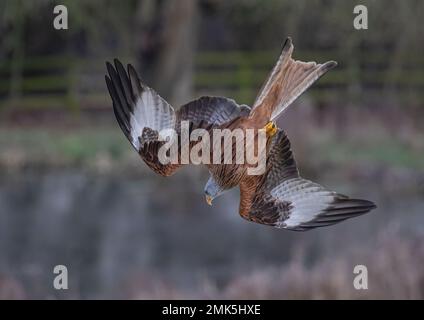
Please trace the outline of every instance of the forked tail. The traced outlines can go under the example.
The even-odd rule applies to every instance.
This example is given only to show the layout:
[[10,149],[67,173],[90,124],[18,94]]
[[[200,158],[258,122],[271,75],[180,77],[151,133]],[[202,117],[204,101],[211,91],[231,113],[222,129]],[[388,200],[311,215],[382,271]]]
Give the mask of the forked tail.
[[275,121],[282,112],[298,97],[325,73],[337,65],[336,61],[329,61],[323,64],[318,64],[315,62],[308,62],[296,61],[291,57],[294,48],[290,36],[284,43],[280,57],[260,91],[253,106],[252,111],[260,111],[255,109],[262,109],[261,114],[266,115],[271,121]]

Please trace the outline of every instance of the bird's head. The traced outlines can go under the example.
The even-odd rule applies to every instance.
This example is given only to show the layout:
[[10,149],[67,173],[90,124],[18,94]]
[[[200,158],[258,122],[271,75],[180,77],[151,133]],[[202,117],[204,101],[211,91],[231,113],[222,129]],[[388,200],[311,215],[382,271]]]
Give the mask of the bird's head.
[[210,177],[206,184],[204,189],[204,193],[206,198],[206,202],[210,205],[212,205],[212,201],[217,197],[222,194],[225,190],[211,177]]

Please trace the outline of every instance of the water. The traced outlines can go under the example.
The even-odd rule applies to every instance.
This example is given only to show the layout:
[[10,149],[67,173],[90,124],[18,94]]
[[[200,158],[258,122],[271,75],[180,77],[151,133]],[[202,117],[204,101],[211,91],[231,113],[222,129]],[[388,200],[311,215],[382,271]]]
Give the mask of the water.
[[[83,172],[75,170],[56,170],[47,172],[28,171],[16,174],[3,174],[0,181],[0,276],[11,280],[24,291],[25,297],[40,298],[72,297],[79,298],[126,298],[134,279],[147,286],[157,277],[162,281],[187,290],[206,280],[211,281],[218,287],[225,285],[234,275],[263,267],[283,265],[301,248],[305,249],[308,262],[312,264],[324,256],[341,254],[353,247],[366,249],[381,229],[394,221],[400,221],[403,225],[419,229],[423,227],[423,201],[416,195],[388,196],[368,185],[368,192],[350,188],[349,193],[376,201],[379,208],[371,214],[330,227],[301,233],[275,229],[245,221],[238,214],[238,190],[229,193],[216,200],[211,208],[205,203],[202,191],[206,177],[194,177],[187,171],[167,179],[151,175],[136,177],[118,174],[104,175]],[[69,290],[65,294],[53,289],[53,267],[60,264],[67,266],[69,274]],[[336,190],[345,191],[345,187],[341,186]],[[331,183],[325,184],[334,187]]]

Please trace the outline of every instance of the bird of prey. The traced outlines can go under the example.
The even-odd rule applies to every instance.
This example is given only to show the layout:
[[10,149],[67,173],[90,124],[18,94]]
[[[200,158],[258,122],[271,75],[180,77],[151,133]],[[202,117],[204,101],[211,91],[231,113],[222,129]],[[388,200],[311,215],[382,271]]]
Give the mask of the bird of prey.
[[265,129],[267,142],[266,147],[266,171],[260,175],[247,175],[247,165],[234,163],[206,165],[210,173],[210,177],[206,184],[204,191],[208,203],[224,192],[239,185],[240,193],[239,214],[247,220],[275,227],[298,231],[302,231],[333,224],[368,212],[377,206],[370,201],[350,198],[344,195],[331,191],[316,183],[305,179],[300,176],[291,150],[290,143],[284,131],[276,126],[275,121],[289,105],[325,73],[337,65],[335,61],[329,61],[322,64],[298,61],[292,58],[293,46],[291,39],[287,38],[284,44],[279,58],[259,93],[252,107],[237,104],[234,100],[223,97],[204,96],[188,103],[176,110],[153,90],[141,82],[134,68],[129,64],[126,71],[122,65],[116,58],[113,65],[107,61],[108,75],[104,76],[113,104],[113,109],[120,128],[143,160],[155,172],[163,176],[170,176],[181,166],[181,162],[162,164],[158,157],[159,148],[165,143],[160,137],[160,132],[165,129],[174,129],[181,140],[181,121],[189,121],[191,131],[200,128],[210,131],[215,128],[240,129]]

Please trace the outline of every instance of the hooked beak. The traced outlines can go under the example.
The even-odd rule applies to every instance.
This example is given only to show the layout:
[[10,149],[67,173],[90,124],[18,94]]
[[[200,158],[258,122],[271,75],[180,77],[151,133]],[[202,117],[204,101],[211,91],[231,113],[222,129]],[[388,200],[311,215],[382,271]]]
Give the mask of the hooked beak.
[[212,206],[212,200],[213,200],[211,196],[207,195],[206,196],[206,201],[208,205]]

